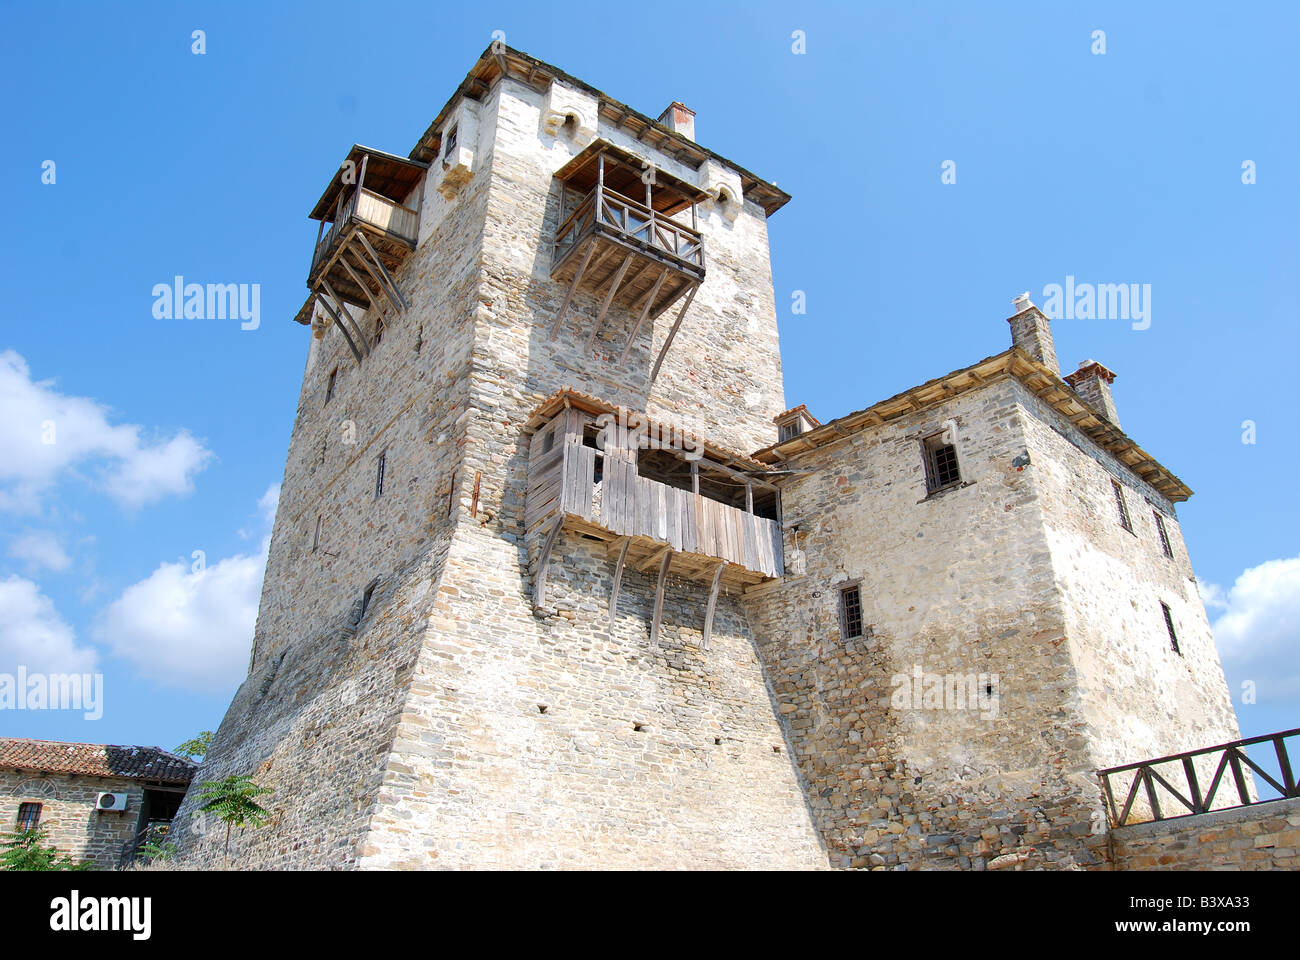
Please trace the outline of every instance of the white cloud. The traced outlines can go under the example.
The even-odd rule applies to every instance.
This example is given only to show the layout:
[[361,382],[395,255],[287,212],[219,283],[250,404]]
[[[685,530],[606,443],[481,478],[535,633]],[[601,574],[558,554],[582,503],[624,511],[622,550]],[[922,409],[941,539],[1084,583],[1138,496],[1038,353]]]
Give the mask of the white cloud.
[[1237,686],[1246,679],[1256,682],[1259,702],[1300,695],[1300,557],[1269,561],[1244,571],[1227,591],[1207,583],[1204,595],[1206,606],[1224,610],[1211,625],[1226,671]]
[[58,614],[51,600],[43,594],[35,582],[16,576],[0,580],[0,672],[15,672],[18,666],[25,666],[29,672],[60,673],[82,673],[95,671],[96,653],[92,648],[77,646],[73,629]]
[[50,381],[33,381],[26,360],[11,349],[0,352],[0,407],[6,414],[0,421],[0,510],[34,512],[40,509],[41,495],[65,475],[76,475],[79,467],[90,467],[91,480],[120,502],[133,507],[153,502],[167,495],[187,493],[193,489],[193,478],[213,456],[207,448],[183,429],[169,439],[144,440],[138,424],[109,424],[107,408],[92,399],[59,393]]
[[[269,543],[269,533],[263,538],[260,554],[228,557],[197,571],[192,563],[162,563],[151,575],[129,587],[101,613],[93,636],[113,653],[133,663],[142,675],[166,684],[203,692],[226,692],[238,685],[246,672]],[[273,517],[280,487],[274,485],[258,503],[263,517]]]
[[43,569],[47,569],[57,572],[65,570],[71,565],[71,559],[64,550],[57,536],[50,531],[31,531],[11,539],[7,554],[25,565],[30,572],[37,572]]

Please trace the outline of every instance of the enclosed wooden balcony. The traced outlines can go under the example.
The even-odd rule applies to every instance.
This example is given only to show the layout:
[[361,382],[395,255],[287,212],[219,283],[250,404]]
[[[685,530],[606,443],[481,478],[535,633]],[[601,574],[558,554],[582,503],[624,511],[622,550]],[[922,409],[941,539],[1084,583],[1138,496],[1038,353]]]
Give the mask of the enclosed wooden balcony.
[[316,304],[337,324],[359,362],[369,351],[370,346],[363,332],[350,319],[345,304],[379,312],[403,313],[408,305],[395,279],[403,263],[417,246],[424,175],[428,165],[355,145],[309,216],[321,222],[307,278],[311,295],[296,319],[309,324]]
[[621,429],[594,399],[566,391],[567,406],[556,412],[543,406],[530,425],[536,429],[530,441],[525,528],[543,538],[533,602],[540,607],[544,602],[546,568],[557,535],[566,530],[606,544],[607,555],[616,564],[611,611],[613,617],[623,571],[627,565],[659,576],[659,609],[668,573],[711,585],[710,615],[721,584],[739,588],[782,576],[784,570],[779,491],[763,478],[763,466],[709,447],[689,445],[687,450],[664,449],[662,430],[642,416],[637,430]]
[[641,329],[685,297],[677,322],[685,314],[691,296],[705,277],[705,245],[697,225],[696,204],[709,198],[706,192],[654,168],[637,157],[606,142],[597,140],[555,174],[561,185],[559,224],[553,239],[552,278],[567,285],[567,294],[551,330],[556,336],[578,290],[592,293],[600,305],[587,335],[590,350],[612,306],[632,311],[638,316],[626,339],[621,358],[625,359]]

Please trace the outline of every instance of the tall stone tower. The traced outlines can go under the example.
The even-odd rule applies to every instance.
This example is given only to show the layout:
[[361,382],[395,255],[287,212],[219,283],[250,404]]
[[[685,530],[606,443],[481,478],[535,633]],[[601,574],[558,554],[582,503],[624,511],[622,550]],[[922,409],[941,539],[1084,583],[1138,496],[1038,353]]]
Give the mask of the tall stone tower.
[[[1015,300],[1010,349],[825,424],[784,400],[765,220],[789,199],[778,188],[695,143],[695,114],[676,101],[656,121],[522,52],[489,49],[406,158],[354,145],[310,214],[321,223],[300,313],[312,337],[270,550],[250,668],[210,748],[200,779],[246,774],[272,789],[273,824],[238,836],[240,862],[256,867],[1104,867],[1110,858],[1100,770],[1237,739],[1237,725],[1174,508],[1192,491],[1120,429],[1111,370],[1092,360],[1062,379],[1048,318],[1024,296]],[[220,858],[222,836],[199,829],[189,796],[177,822],[179,854],[197,866]]]
[[[240,862],[259,867],[821,867],[827,864],[738,598],[745,588],[781,575],[782,543],[772,468],[745,455],[774,441],[783,392],[765,220],[789,198],[774,186],[694,142],[694,114],[678,102],[656,122],[553,67],[511,49],[486,51],[407,158],[354,146],[311,213],[321,224],[299,320],[312,334],[270,550],[250,668],[215,738],[202,775],[250,774],[272,789],[273,826],[240,836]],[[185,821],[198,802],[189,797],[176,834],[182,855],[198,865],[220,856],[220,840]]]

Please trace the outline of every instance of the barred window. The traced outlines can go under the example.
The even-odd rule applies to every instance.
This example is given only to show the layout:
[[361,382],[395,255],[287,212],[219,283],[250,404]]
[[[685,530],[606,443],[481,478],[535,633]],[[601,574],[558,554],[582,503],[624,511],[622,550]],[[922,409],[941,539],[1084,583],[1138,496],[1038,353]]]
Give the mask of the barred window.
[[843,638],[847,639],[861,637],[863,633],[863,623],[861,599],[859,586],[855,584],[841,588],[840,595],[840,602]]
[[1133,529],[1122,486],[1117,482],[1112,479],[1112,485],[1116,501],[1121,525],[1127,531],[1132,533]]
[[927,492],[933,493],[961,482],[955,445],[943,442],[944,434],[940,433],[924,439],[924,452]]
[[1176,653],[1181,653],[1174,625],[1170,608],[1167,604],[1161,602],[1161,606],[1165,623],[1171,644],[1171,649]]
[[39,825],[42,808],[40,803],[29,802],[20,804],[18,813],[17,828],[19,832],[35,830]]
[[1174,557],[1163,518],[1158,511],[1153,511],[1153,515],[1155,520],[1159,541],[1165,556],[1170,558]]

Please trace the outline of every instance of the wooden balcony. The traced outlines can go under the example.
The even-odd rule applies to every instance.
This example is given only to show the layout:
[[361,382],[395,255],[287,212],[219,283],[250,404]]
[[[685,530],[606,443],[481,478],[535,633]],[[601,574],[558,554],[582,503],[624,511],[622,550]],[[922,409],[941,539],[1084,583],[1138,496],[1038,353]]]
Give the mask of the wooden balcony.
[[312,294],[294,319],[311,324],[318,305],[345,338],[359,364],[370,351],[369,341],[344,305],[375,311],[382,325],[385,313],[402,314],[408,306],[394,278],[418,242],[420,212],[418,199],[412,207],[398,198],[422,197],[423,179],[428,165],[355,145],[311,213],[311,217],[321,222],[306,282]]
[[703,239],[699,231],[661,214],[639,202],[598,184],[579,201],[575,210],[565,218],[556,234],[552,278],[570,283],[589,249],[592,257],[587,264],[587,288],[598,291],[607,288],[628,257],[632,258],[612,303],[637,308],[650,295],[649,317],[652,321],[687,290],[703,280],[705,275]]
[[685,299],[653,371],[652,380],[698,286],[706,279],[704,241],[696,223],[696,204],[709,196],[703,191],[652,167],[635,156],[598,140],[555,174],[561,185],[559,223],[553,239],[551,278],[568,286],[550,334],[556,336],[578,290],[595,295],[600,306],[588,333],[587,347],[590,351],[611,308],[623,308],[638,316],[626,339],[619,362],[625,361],[640,331],[679,301]]
[[[711,577],[720,559],[736,569],[725,572],[728,582],[753,583],[783,575],[780,523],[690,491],[637,475],[637,464],[586,445],[568,444],[553,452],[551,464],[542,464],[541,485],[529,504],[547,515],[549,506],[564,514],[575,530],[590,533],[597,527],[612,540],[618,537],[637,538],[637,553],[649,558],[660,554],[660,547],[671,546],[679,572],[699,578],[706,572]],[[554,491],[543,489],[554,482]],[[553,491],[549,504],[544,498]]]
[[340,211],[339,216],[319,240],[313,253],[308,279],[309,286],[323,274],[327,275],[345,302],[366,306],[368,302],[355,280],[337,265],[336,258],[354,230],[362,229],[388,270],[395,271],[417,244],[419,212],[366,189],[358,189],[353,192]]
[[[763,480],[721,462],[714,453],[692,462],[669,450],[640,451],[634,443],[605,437],[603,450],[592,444],[597,417],[573,403],[573,394],[560,399],[572,405],[547,417],[530,441],[528,490],[525,507],[525,529],[545,538],[537,564],[534,603],[538,610],[544,606],[546,570],[557,536],[565,530],[605,543],[608,558],[616,563],[610,607],[611,620],[616,612],[619,587],[626,565],[658,575],[656,614],[651,636],[656,637],[667,573],[711,585],[705,634],[706,645],[718,592],[722,584],[738,589],[784,575],[783,546],[777,489]],[[720,500],[728,484],[744,506]],[[669,483],[644,474],[648,472],[670,479]],[[753,490],[762,486],[761,497]]]

